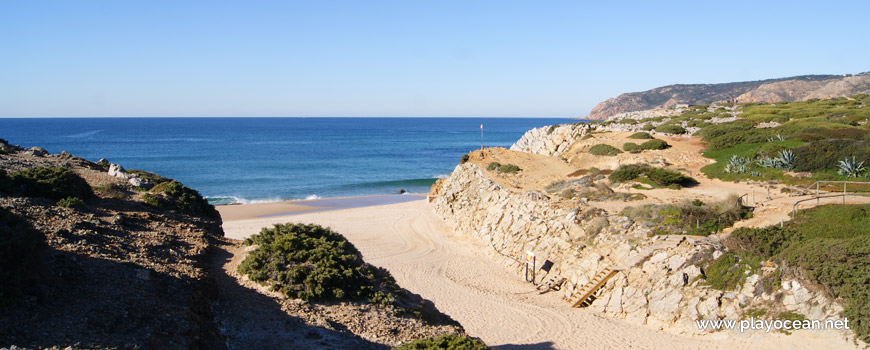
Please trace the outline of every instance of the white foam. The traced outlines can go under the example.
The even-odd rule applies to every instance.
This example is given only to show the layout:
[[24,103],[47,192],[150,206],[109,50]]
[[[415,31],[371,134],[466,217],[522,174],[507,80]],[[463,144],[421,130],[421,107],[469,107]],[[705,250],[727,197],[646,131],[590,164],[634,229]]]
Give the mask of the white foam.
[[312,200],[321,199],[321,197],[315,194],[308,195],[310,196],[305,197],[305,200]]

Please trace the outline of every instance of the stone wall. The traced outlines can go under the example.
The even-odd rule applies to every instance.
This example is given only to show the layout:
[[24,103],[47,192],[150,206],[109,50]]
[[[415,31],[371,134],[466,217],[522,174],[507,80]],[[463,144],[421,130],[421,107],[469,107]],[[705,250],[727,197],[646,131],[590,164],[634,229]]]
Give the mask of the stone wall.
[[764,284],[777,270],[776,265],[764,267],[761,272],[747,277],[747,282],[736,291],[724,292],[705,287],[700,262],[720,256],[725,250],[719,242],[708,238],[688,237],[676,240],[680,244],[666,245],[662,236],[651,235],[647,224],[580,204],[576,209],[560,209],[549,199],[505,188],[498,186],[478,164],[466,163],[456,167],[434,199],[435,210],[456,232],[474,237],[492,248],[489,254],[522,275],[521,261],[526,251],[534,251],[539,262],[550,260],[555,263],[550,273],[567,277],[566,285],[558,292],[569,297],[607,266],[617,267],[622,269],[603,286],[590,306],[592,310],[632,322],[678,333],[705,333],[696,326],[695,320],[712,319],[740,319],[749,308],[760,307],[798,312],[810,319],[838,318],[843,308],[820,293],[813,292],[797,281],[784,281],[772,291],[765,291]]

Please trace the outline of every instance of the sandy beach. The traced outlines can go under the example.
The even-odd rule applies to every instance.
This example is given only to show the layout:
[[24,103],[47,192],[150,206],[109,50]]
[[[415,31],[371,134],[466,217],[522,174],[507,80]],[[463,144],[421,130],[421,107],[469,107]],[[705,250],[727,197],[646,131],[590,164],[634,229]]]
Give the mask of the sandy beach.
[[[289,208],[286,204],[224,206],[219,208],[222,214],[232,212],[234,216],[225,217],[223,226],[227,237],[242,239],[258,232],[261,228],[284,222],[314,223],[330,227],[345,236],[362,252],[366,261],[389,270],[401,286],[434,302],[439,309],[461,323],[470,335],[482,338],[488,345],[509,348],[513,346],[536,349],[632,348],[709,349],[786,349],[855,348],[834,333],[798,331],[789,336],[759,332],[720,332],[705,336],[688,336],[672,334],[599,315],[587,309],[571,308],[555,294],[538,295],[531,284],[522,281],[520,276],[488,257],[486,247],[472,238],[453,234],[425,200],[414,200],[403,203],[332,210],[309,211],[317,204],[298,204],[297,212],[279,216],[265,216]],[[352,207],[353,202],[338,206],[333,199],[332,207]]]

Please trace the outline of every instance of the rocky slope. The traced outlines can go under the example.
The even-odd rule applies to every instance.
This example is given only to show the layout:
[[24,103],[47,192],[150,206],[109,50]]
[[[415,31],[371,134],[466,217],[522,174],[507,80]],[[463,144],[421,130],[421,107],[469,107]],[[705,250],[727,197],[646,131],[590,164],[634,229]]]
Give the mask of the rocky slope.
[[[33,348],[142,349],[238,349],[325,348],[387,349],[422,337],[465,333],[452,319],[435,325],[412,315],[401,316],[367,302],[306,303],[284,297],[239,275],[235,270],[248,251],[237,241],[224,238],[219,215],[196,192],[155,174],[131,170],[106,162],[95,163],[65,153],[51,154],[40,148],[23,149],[0,140],[0,348],[13,347]],[[73,192],[78,202],[67,196]],[[442,315],[432,306],[430,312]]]
[[813,98],[826,98],[844,96],[870,92],[870,74],[863,73],[855,76],[812,75],[756,81],[715,84],[680,84],[661,87],[641,92],[626,93],[606,100],[596,105],[584,119],[605,120],[614,115],[629,112],[675,107],[679,104],[707,104],[735,99],[739,102],[764,102],[795,101]]
[[[726,251],[717,237],[657,236],[650,232],[651,222],[634,222],[631,218],[601,210],[580,201],[573,208],[534,191],[525,191],[503,186],[478,164],[469,162],[458,166],[443,183],[434,200],[435,210],[456,232],[478,239],[492,248],[491,255],[523,276],[522,260],[527,250],[535,253],[539,262],[548,260],[554,263],[548,277],[558,275],[567,279],[559,293],[569,298],[587,285],[603,270],[612,269],[618,271],[595,293],[589,309],[631,322],[679,333],[705,333],[711,331],[698,329],[694,321],[709,319],[739,319],[746,316],[745,311],[754,308],[797,312],[811,319],[837,318],[842,308],[820,292],[816,292],[801,281],[790,280],[776,282],[779,266],[768,264],[759,273],[749,276],[746,283],[730,293],[712,289],[704,283],[702,265]],[[843,337],[854,337],[849,333],[843,333]]]

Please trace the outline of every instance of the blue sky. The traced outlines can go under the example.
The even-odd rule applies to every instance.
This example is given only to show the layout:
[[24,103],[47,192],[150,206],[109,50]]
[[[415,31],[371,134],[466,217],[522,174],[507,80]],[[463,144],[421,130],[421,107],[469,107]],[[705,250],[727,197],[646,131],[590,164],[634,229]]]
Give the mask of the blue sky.
[[45,1],[0,1],[0,117],[127,116],[452,116],[583,117],[597,102],[624,93],[677,83],[711,83],[765,79],[807,74],[840,74],[870,71],[870,1],[729,1],[725,2],[581,1]]

